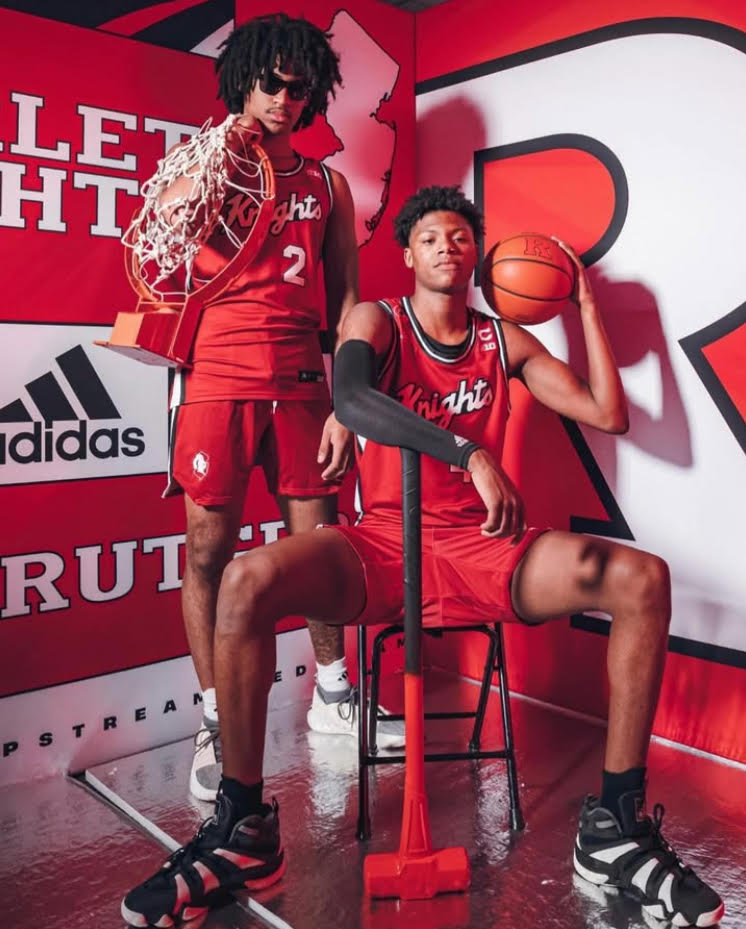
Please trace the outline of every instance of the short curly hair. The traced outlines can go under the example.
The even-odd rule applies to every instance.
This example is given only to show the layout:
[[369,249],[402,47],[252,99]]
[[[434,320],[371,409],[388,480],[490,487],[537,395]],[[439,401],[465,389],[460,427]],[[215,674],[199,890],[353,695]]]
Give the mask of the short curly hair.
[[474,233],[475,240],[479,241],[484,236],[484,220],[482,214],[473,203],[463,193],[458,186],[428,186],[420,189],[406,200],[393,222],[396,241],[403,247],[407,247],[412,229],[423,216],[434,211],[446,211],[458,213],[468,221]]
[[305,19],[288,17],[286,13],[274,13],[257,17],[237,27],[220,46],[222,50],[215,63],[219,84],[218,97],[224,101],[230,113],[242,113],[246,96],[263,74],[276,68],[301,76],[308,82],[309,94],[306,105],[295,128],[304,128],[311,125],[316,115],[326,113],[330,100],[336,93],[335,86],[341,84],[339,57],[330,46],[331,35]]

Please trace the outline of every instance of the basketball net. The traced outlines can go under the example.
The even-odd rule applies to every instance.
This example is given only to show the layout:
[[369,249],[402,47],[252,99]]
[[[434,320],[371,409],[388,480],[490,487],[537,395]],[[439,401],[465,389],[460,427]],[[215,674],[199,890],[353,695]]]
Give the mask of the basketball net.
[[[257,207],[257,215],[263,214],[262,205],[274,198],[273,176],[266,155],[259,146],[260,133],[238,123],[239,115],[232,114],[215,127],[210,119],[186,142],[176,147],[159,161],[156,173],[142,185],[143,206],[135,215],[121,241],[130,251],[128,271],[132,285],[141,296],[168,302],[175,297],[181,297],[194,288],[193,265],[200,248],[220,228],[238,252],[248,243],[240,241],[220,213],[227,196],[234,191],[249,197]],[[162,202],[165,192],[180,178],[191,178],[191,189],[184,195]],[[241,138],[238,152],[227,142],[232,130],[240,133]],[[172,290],[177,279],[185,283]],[[172,287],[163,287],[167,281]]]
[[[134,311],[118,312],[109,339],[95,343],[148,364],[189,367],[192,347],[202,311],[251,265],[267,235],[274,209],[275,177],[268,157],[259,144],[260,134],[239,122],[240,117],[232,115],[216,127],[209,121],[188,141],[172,150],[158,164],[158,171],[142,186],[143,203],[123,237],[127,277],[139,300]],[[226,200],[233,192],[246,200],[248,221],[240,230],[245,236],[240,239],[224,219]],[[203,247],[207,250],[219,246],[220,260],[210,278],[199,278],[195,273],[195,260]],[[228,255],[221,245],[229,243]]]

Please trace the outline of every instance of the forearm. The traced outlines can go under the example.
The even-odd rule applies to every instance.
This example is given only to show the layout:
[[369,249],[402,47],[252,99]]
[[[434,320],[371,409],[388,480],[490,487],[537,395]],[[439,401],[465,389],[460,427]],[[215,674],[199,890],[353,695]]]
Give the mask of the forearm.
[[592,301],[585,301],[580,307],[580,315],[588,361],[588,382],[589,388],[602,420],[612,432],[625,432],[628,427],[628,416],[627,405],[623,387],[619,373],[600,314]]
[[326,304],[327,324],[332,354],[334,354],[344,322],[346,315],[358,304],[357,279],[343,287],[327,287],[327,300]]
[[351,340],[344,343],[337,354],[334,375],[334,390],[335,412],[338,420],[355,433],[383,445],[405,447],[418,451],[455,466],[466,469],[471,455],[479,446],[431,423],[374,387],[375,371],[375,355],[371,345],[361,340]]

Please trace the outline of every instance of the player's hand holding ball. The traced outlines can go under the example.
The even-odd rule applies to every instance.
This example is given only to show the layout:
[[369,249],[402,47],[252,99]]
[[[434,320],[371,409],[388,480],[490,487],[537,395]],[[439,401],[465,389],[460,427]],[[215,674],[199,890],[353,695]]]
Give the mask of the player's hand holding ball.
[[552,240],[556,242],[565,252],[571,259],[575,268],[575,286],[570,299],[581,309],[594,306],[595,302],[585,267],[576,253],[573,248],[554,236],[551,236]]
[[486,255],[482,268],[481,288],[487,303],[502,319],[522,325],[535,325],[551,319],[564,309],[569,299],[580,304],[591,295],[582,264],[572,250],[557,239],[546,235],[526,233],[509,237],[495,244]]

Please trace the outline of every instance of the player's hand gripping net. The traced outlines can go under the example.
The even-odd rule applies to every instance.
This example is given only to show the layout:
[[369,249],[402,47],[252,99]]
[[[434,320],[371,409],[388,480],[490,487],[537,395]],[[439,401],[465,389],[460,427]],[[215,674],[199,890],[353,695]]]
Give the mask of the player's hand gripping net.
[[[274,178],[268,158],[259,145],[260,132],[243,124],[240,117],[234,114],[215,127],[209,119],[192,138],[171,150],[158,164],[157,172],[142,185],[143,205],[133,219],[122,240],[129,250],[127,266],[131,284],[141,296],[166,302],[171,298],[182,299],[197,284],[192,273],[195,258],[203,244],[220,228],[238,252],[252,245],[257,250],[263,239],[270,216],[274,192]],[[231,192],[239,192],[255,202],[257,219],[248,240],[240,241],[226,223],[220,211]],[[176,280],[184,282],[177,289]]]

